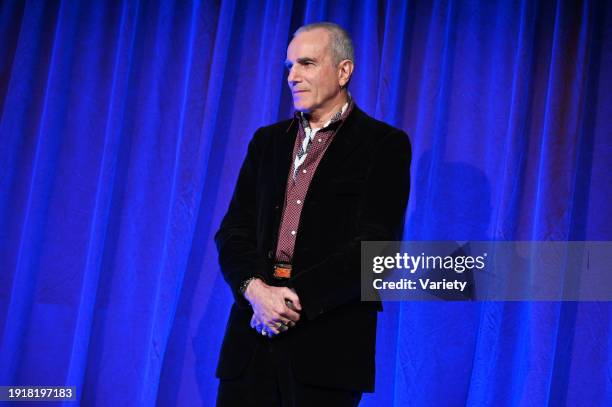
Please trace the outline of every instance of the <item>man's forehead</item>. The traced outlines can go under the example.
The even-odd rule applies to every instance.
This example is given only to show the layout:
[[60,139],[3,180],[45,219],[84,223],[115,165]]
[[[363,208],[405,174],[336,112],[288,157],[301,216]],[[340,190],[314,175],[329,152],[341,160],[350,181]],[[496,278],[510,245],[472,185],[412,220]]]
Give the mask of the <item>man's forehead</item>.
[[329,50],[329,34],[326,30],[320,29],[316,29],[308,31],[302,32],[296,35],[289,44],[287,51],[287,60],[294,59],[304,58],[315,59],[323,59]]

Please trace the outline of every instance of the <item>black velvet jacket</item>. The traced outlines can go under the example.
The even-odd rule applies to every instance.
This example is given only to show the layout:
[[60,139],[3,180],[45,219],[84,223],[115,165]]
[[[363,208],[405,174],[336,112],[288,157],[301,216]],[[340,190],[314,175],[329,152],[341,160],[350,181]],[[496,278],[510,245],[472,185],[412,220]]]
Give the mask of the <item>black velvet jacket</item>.
[[310,384],[361,391],[374,391],[374,359],[377,313],[381,304],[360,302],[360,242],[364,241],[401,239],[405,211],[409,195],[411,150],[409,139],[404,132],[368,116],[355,106],[338,131],[322,159],[311,182],[302,210],[293,259],[293,274],[290,284],[296,291],[302,305],[302,317],[295,327],[273,339],[261,336],[249,324],[253,312],[239,290],[241,282],[254,275],[260,275],[273,284],[272,268],[287,180],[292,162],[292,153],[298,126],[297,120],[288,120],[258,129],[250,143],[229,208],[215,237],[222,272],[235,297],[227,326],[216,375],[223,379],[237,378],[250,360],[258,344],[264,341],[286,341],[291,351],[292,366],[297,379]]

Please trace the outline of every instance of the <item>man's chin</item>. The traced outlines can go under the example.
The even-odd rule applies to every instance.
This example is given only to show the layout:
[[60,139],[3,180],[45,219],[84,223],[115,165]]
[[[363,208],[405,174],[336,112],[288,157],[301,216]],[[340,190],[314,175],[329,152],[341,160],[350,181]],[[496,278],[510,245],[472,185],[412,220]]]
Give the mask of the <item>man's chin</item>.
[[307,113],[310,112],[310,105],[307,105],[307,104],[294,101],[294,106],[295,110],[299,111],[303,113]]

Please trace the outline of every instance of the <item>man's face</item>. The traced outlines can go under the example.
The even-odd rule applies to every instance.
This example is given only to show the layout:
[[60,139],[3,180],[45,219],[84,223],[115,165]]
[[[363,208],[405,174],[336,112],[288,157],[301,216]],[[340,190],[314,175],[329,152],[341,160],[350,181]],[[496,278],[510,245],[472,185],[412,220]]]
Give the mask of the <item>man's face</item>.
[[337,69],[334,65],[331,50],[329,34],[325,29],[315,29],[297,34],[288,46],[285,64],[289,71],[288,78],[288,83],[291,90],[295,109],[303,112],[310,113],[317,111],[324,111],[335,103],[334,99],[341,91]]

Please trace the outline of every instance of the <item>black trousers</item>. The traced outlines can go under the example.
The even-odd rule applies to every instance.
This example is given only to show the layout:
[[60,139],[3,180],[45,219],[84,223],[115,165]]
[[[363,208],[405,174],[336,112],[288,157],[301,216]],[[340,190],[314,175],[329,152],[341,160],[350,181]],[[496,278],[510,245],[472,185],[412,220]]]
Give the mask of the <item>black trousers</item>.
[[353,407],[358,406],[362,396],[361,392],[313,386],[296,381],[292,370],[286,341],[279,338],[265,338],[258,346],[252,359],[241,376],[231,380],[220,380],[217,399],[217,407]]

